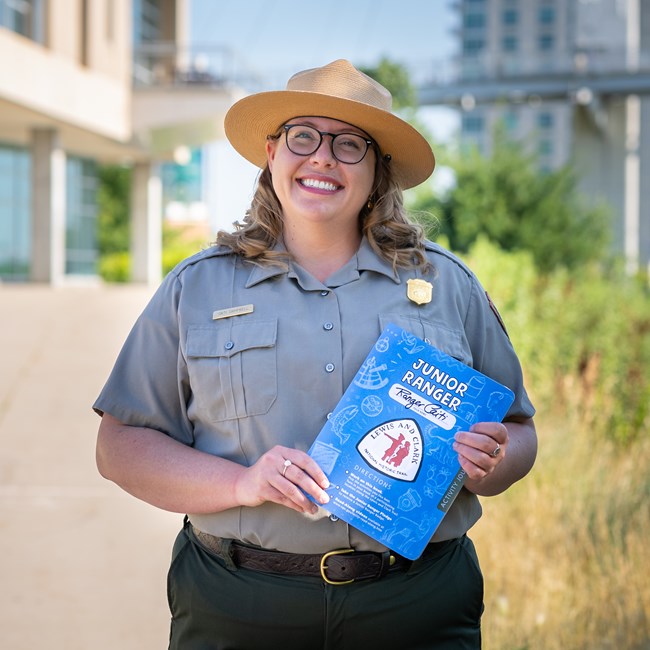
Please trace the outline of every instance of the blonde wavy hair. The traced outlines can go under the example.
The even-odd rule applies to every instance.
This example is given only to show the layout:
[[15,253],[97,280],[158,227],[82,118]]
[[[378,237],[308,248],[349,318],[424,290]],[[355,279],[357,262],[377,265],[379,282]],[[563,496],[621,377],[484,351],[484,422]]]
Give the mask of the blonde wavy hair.
[[[398,268],[418,268],[424,272],[430,268],[424,249],[424,230],[409,219],[403,204],[403,194],[392,173],[389,158],[377,154],[374,189],[368,202],[359,213],[359,223],[361,234],[366,237],[374,251],[382,258],[390,263],[394,270]],[[283,231],[282,208],[272,185],[271,174],[267,164],[260,173],[251,205],[242,222],[234,222],[235,232],[221,231],[217,233],[216,243],[230,247],[235,252],[248,260],[261,265],[272,264],[284,264],[290,257],[290,253],[273,250],[277,242],[281,240]]]

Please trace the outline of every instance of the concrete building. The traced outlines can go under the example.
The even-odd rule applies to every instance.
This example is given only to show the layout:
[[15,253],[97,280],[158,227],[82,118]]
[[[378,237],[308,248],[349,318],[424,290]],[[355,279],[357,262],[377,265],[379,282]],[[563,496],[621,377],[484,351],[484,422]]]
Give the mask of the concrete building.
[[160,165],[179,151],[222,138],[223,116],[231,104],[244,94],[226,78],[212,74],[209,60],[195,60],[189,47],[188,0],[0,0],[0,280],[27,280],[56,284],[80,277],[93,277],[96,272],[96,165],[108,163],[132,166],[131,244],[133,281],[156,283],[161,276],[161,196]]
[[461,141],[478,146],[483,153],[490,154],[494,125],[499,120],[513,137],[527,141],[537,151],[542,169],[552,169],[567,163],[576,164],[585,196],[606,200],[614,214],[613,239],[616,250],[625,255],[631,273],[640,268],[650,269],[650,96],[650,3],[645,0],[457,0],[459,55],[454,77],[422,86],[421,103],[451,105],[461,108]]

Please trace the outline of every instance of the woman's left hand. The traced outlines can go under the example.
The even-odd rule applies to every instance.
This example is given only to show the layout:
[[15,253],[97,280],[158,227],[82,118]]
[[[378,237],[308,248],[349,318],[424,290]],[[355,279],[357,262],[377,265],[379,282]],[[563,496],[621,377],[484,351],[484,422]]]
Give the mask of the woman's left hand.
[[480,480],[491,474],[504,459],[507,453],[509,438],[508,430],[504,424],[496,422],[483,422],[472,425],[469,431],[460,431],[455,435],[454,450],[458,452],[460,464],[467,474],[468,478],[474,480]]

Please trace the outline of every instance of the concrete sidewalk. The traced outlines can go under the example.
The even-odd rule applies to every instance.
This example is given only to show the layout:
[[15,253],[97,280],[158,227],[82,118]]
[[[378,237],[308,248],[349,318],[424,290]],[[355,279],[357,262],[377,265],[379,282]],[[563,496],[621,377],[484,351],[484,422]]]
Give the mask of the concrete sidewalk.
[[157,650],[167,647],[169,617],[166,601],[166,574],[172,544],[183,516],[160,511],[136,500],[99,476],[94,461],[95,437],[99,420],[90,407],[102,386],[127,333],[153,290],[139,286],[110,286],[51,288],[28,285],[0,285],[0,585],[0,645],[3,650]]

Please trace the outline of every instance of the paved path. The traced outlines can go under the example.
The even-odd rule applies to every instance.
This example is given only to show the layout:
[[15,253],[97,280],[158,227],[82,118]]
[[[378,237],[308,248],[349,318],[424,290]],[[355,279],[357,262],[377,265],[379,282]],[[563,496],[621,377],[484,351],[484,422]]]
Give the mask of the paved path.
[[127,332],[152,291],[142,286],[52,288],[29,285],[0,285],[0,586],[0,647],[4,650],[154,650],[167,648],[169,618],[166,602],[166,573],[171,546],[183,517],[160,511],[138,501],[98,475],[94,459],[95,436],[99,420],[90,407],[104,382]]

